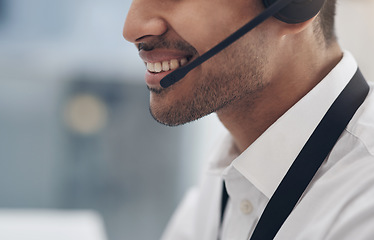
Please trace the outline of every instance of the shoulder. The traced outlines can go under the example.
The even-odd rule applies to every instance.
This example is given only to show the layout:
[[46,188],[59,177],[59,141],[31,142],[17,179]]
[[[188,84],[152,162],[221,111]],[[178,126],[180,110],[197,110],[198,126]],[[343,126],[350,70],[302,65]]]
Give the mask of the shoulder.
[[371,89],[369,95],[360,107],[348,125],[329,155],[324,166],[325,171],[322,170],[321,178],[316,181],[325,184],[331,183],[333,188],[331,191],[338,191],[341,187],[343,192],[344,190],[347,196],[355,197],[360,196],[365,192],[372,192],[374,198],[374,99],[373,84],[371,84]]
[[350,141],[358,144],[362,144],[365,149],[369,155],[374,156],[374,82],[369,82],[370,90],[369,94],[364,102],[360,107],[347,127],[342,137],[351,138]]
[[336,240],[355,239],[374,239],[374,196],[374,99],[373,84],[371,84],[371,91],[364,103],[358,110],[309,186],[305,194],[288,219],[279,234],[277,239],[309,239],[310,236],[315,236],[315,239],[332,239]]
[[198,193],[196,187],[187,192],[183,200],[179,205],[177,209],[173,215],[161,238],[163,240],[172,240],[176,239],[185,240],[190,240],[194,238],[192,234],[193,225],[195,218],[195,210],[197,202],[198,197]]
[[370,172],[374,167],[374,88],[374,84],[370,83],[371,90],[364,102],[357,111],[352,119],[342,134],[327,159],[325,164],[326,170],[324,174],[332,178],[348,174],[351,178],[356,175],[360,176],[361,178],[374,179],[374,171]]
[[366,100],[358,110],[334,147],[327,159],[319,174],[316,178],[308,193],[305,197],[306,203],[305,207],[312,204],[315,212],[311,214],[315,219],[328,225],[328,227],[320,225],[321,228],[325,228],[323,239],[367,239],[367,237],[374,239],[374,204],[374,162],[374,99],[373,84],[371,83],[371,90]]

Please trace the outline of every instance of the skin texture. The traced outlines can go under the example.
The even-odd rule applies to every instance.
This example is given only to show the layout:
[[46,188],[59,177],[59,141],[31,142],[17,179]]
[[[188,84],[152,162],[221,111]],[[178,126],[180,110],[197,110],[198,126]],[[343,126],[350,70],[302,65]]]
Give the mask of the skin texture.
[[[299,24],[286,24],[274,18],[270,18],[262,24],[221,52],[189,73],[181,80],[167,89],[162,89],[158,81],[147,81],[150,92],[150,109],[154,118],[161,123],[172,126],[183,124],[197,119],[215,111],[220,120],[232,135],[238,150],[243,151],[285,112],[317,84],[341,59],[342,53],[336,41],[326,46],[316,32],[314,18]],[[147,61],[169,60],[178,56],[187,56],[193,59],[207,51],[265,9],[260,0],[254,0],[133,0],[123,31],[124,38],[135,44],[140,51],[140,56]]]

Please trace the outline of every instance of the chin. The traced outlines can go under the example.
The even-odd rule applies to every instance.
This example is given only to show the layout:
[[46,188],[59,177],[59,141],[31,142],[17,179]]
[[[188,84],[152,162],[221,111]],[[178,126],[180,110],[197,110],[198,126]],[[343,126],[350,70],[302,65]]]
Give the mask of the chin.
[[179,126],[199,119],[211,113],[213,111],[199,111],[202,109],[195,108],[193,103],[187,104],[179,104],[177,103],[173,105],[166,107],[155,106],[155,104],[151,105],[149,109],[152,116],[156,121],[164,125],[169,126]]
[[179,126],[188,123],[188,121],[182,121],[181,119],[177,119],[176,116],[180,114],[174,114],[169,111],[156,111],[152,109],[154,108],[149,108],[151,116],[157,121],[157,122],[166,126],[174,127],[175,126]]

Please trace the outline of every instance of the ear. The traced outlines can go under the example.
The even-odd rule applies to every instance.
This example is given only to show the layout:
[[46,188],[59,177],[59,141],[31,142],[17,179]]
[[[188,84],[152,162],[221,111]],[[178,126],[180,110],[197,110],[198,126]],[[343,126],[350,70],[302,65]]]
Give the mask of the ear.
[[292,24],[287,23],[277,20],[279,25],[280,25],[280,30],[279,32],[280,36],[290,35],[295,34],[297,34],[303,31],[312,25],[315,20],[316,22],[316,19],[318,15],[317,15],[312,18],[306,21],[300,23]]

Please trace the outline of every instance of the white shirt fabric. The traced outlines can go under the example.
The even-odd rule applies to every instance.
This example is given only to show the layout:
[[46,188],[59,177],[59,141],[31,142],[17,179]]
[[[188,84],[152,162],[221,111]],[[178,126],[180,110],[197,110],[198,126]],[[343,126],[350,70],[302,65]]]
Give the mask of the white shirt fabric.
[[[235,148],[230,135],[223,139],[212,159],[199,187],[189,192],[175,213],[163,235],[162,240],[217,240],[219,234],[222,240],[247,240],[251,235],[267,203],[294,160],[328,109],[353,76],[357,69],[357,64],[349,52],[345,51],[342,60],[323,80],[264,132],[250,147],[240,154]],[[371,90],[363,105],[359,108],[306,190],[304,194],[275,237],[278,240],[373,240],[374,236],[374,95],[372,91],[374,86],[370,84]],[[222,229],[219,229],[222,186],[223,178],[230,198],[225,212]]]

